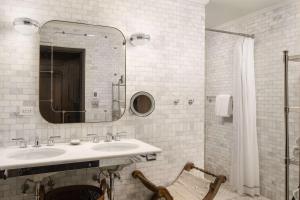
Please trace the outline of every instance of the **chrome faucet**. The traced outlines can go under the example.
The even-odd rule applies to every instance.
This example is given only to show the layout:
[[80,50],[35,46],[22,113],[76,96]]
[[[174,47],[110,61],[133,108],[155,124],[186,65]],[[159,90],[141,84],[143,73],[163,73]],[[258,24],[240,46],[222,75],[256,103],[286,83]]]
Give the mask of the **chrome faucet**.
[[88,137],[90,137],[90,141],[94,143],[99,143],[100,140],[98,135],[96,134],[87,134]]
[[113,140],[118,141],[120,141],[122,139],[120,138],[126,136],[127,132],[123,131],[122,132],[118,132],[113,136]]
[[27,141],[23,138],[13,138],[12,140],[17,142],[18,144],[19,142],[19,147],[22,148],[27,148]]
[[55,142],[56,137],[57,138],[60,138],[62,136],[50,136],[47,142],[47,146],[54,146]]
[[112,133],[108,132],[105,137],[105,142],[111,142],[112,141],[114,136],[113,135]]
[[110,142],[114,140],[115,141],[120,141],[121,139],[121,137],[126,136],[126,133],[128,132],[123,131],[122,132],[118,132],[114,135],[113,133],[108,132],[105,137],[105,142]]
[[40,146],[40,141],[38,136],[35,137],[33,148],[34,147],[40,147],[41,145]]

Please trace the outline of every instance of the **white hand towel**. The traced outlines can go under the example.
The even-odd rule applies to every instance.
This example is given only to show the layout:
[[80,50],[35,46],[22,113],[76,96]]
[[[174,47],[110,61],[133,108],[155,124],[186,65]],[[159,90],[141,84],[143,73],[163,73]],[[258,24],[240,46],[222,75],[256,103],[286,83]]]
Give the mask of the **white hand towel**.
[[296,146],[297,147],[294,147],[293,151],[293,155],[296,160],[299,160],[300,152],[300,148]]
[[300,146],[300,138],[299,136],[296,140],[296,143],[299,148]]
[[216,98],[215,110],[216,116],[225,117],[229,117],[231,116],[233,111],[233,107],[232,96],[230,95],[217,95]]

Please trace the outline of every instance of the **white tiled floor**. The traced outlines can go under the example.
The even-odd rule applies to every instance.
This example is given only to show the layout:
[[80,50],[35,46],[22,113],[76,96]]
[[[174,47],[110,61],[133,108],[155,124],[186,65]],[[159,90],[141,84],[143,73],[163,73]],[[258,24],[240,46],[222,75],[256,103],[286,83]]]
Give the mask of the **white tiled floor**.
[[246,196],[236,195],[233,197],[229,197],[221,196],[223,197],[219,196],[217,196],[219,197],[214,200],[270,200],[264,197],[254,197]]
[[238,196],[240,197],[235,199],[244,200],[270,200],[264,197],[254,197],[256,198],[245,196]]
[[264,197],[252,197],[246,196],[236,195],[238,196],[230,197],[219,197],[214,200],[270,200]]
[[261,196],[259,197],[254,197],[238,195],[237,193],[231,191],[225,186],[226,187],[221,187],[216,197],[215,196],[215,200],[270,200],[266,198]]

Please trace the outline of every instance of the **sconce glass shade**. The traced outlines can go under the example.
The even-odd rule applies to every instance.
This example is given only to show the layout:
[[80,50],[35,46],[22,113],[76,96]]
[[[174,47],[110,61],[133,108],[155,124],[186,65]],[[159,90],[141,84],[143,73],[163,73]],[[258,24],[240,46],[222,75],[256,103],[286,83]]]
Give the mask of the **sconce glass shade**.
[[38,32],[39,28],[39,23],[36,21],[29,18],[16,18],[13,23],[15,30],[16,30],[22,34],[25,35],[31,35],[37,32]]

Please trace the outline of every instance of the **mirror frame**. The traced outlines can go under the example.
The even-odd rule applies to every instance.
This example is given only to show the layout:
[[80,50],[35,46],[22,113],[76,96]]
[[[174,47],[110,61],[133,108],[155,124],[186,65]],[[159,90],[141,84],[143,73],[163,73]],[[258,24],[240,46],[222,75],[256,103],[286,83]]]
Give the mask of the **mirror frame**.
[[[124,75],[125,79],[124,83],[125,87],[125,91],[124,106],[125,104],[124,110],[120,117],[116,120],[107,121],[89,122],[82,122],[62,123],[56,123],[50,122],[46,119],[44,117],[41,113],[40,106],[40,95],[38,92],[39,97],[37,98],[39,98],[38,103],[39,101],[39,113],[44,120],[51,124],[73,124],[78,123],[76,124],[85,123],[104,123],[108,122],[109,123],[117,121],[121,119],[124,115],[126,111],[126,107],[127,103],[126,99],[127,89],[126,91],[127,85],[127,41],[125,36],[123,32],[119,29],[115,27],[103,25],[89,24],[90,23],[71,21],[61,20],[57,20],[53,19],[55,20],[50,20],[40,25],[39,31],[38,33],[40,37],[41,32],[41,28],[48,23],[53,22],[61,22],[72,23],[76,24],[87,25],[96,27],[111,28],[116,30],[120,32],[123,37],[124,52]],[[38,83],[40,83],[40,57],[37,58],[39,58],[39,62],[38,77],[39,78]],[[40,51],[41,42],[39,38],[39,43],[38,47],[39,53]],[[38,91],[40,87],[40,85],[39,84],[38,87]]]
[[[135,115],[141,117],[146,117],[150,115],[155,109],[155,100],[153,96],[149,93],[144,91],[139,91],[141,92],[137,92],[131,97],[130,104],[130,111]],[[134,101],[138,96],[142,96],[141,95],[147,96],[150,100],[151,101],[151,105],[152,105],[149,111],[145,113],[141,113],[137,111],[134,107]]]

